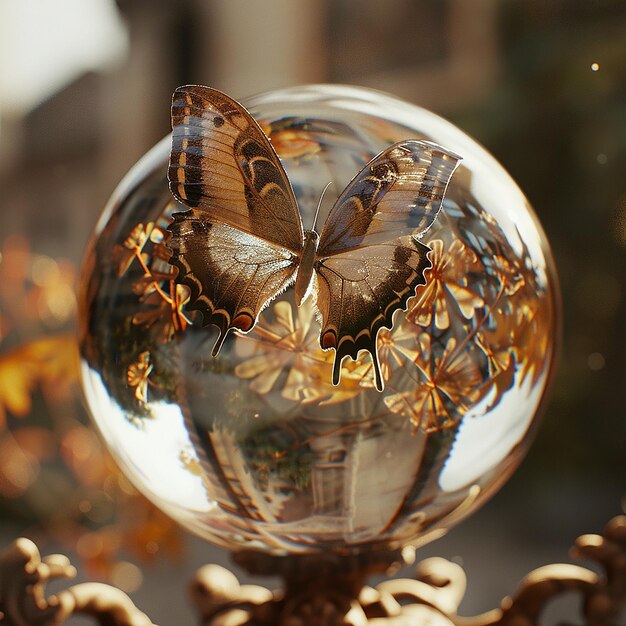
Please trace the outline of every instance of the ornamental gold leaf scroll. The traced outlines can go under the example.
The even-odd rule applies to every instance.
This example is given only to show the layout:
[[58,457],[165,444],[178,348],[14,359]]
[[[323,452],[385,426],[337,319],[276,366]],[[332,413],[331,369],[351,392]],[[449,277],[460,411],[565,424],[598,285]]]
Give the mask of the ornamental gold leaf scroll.
[[35,544],[28,539],[20,538],[0,554],[0,623],[9,626],[27,625],[32,626],[59,626],[75,615],[90,616],[103,626],[154,626],[148,617],[136,608],[128,596],[117,588],[101,583],[85,583],[74,585],[51,596],[46,595],[46,584],[56,580],[70,580],[76,576],[76,570],[65,556],[57,554],[42,558]]
[[[537,626],[544,622],[544,613],[549,604],[564,594],[574,594],[579,597],[584,626],[617,626],[626,601],[626,517],[618,516],[609,522],[601,535],[586,535],[579,537],[572,552],[575,558],[595,561],[604,571],[604,576],[581,566],[570,564],[554,564],[541,567],[531,572],[523,579],[514,593],[502,601],[500,607],[476,616],[460,616],[457,611],[466,591],[466,575],[459,565],[438,557],[430,558],[418,563],[415,569],[415,579],[389,579],[372,588],[364,584],[367,574],[379,570],[375,561],[367,562],[366,555],[359,561],[346,555],[333,559],[332,555],[300,557],[298,569],[288,560],[281,562],[260,554],[246,553],[238,558],[239,563],[257,571],[283,574],[290,584],[286,594],[274,594],[258,585],[240,585],[235,576],[223,568],[213,565],[200,569],[192,585],[192,595],[204,625],[213,626],[236,623],[240,626],[307,626],[312,623],[330,626],[400,626],[424,624],[443,626]],[[300,576],[298,585],[291,579]]]
[[[601,535],[590,534],[579,537],[572,552],[574,558],[594,561],[603,569],[603,575],[574,564],[552,564],[533,570],[523,579],[515,592],[501,602],[500,607],[476,616],[460,616],[457,611],[466,591],[466,576],[460,565],[435,557],[419,562],[415,569],[415,579],[387,579],[372,588],[365,583],[369,575],[385,571],[394,555],[367,554],[355,555],[298,555],[295,562],[290,558],[278,558],[254,551],[239,553],[237,561],[252,572],[284,576],[286,591],[278,594],[258,585],[241,585],[233,574],[220,566],[206,565],[198,571],[190,587],[191,597],[205,626],[307,626],[314,623],[332,626],[405,626],[409,624],[437,624],[441,626],[539,626],[549,604],[566,593],[579,596],[584,626],[616,626],[626,603],[626,516],[618,516],[609,522]],[[65,556],[57,555],[42,558],[33,542],[22,538],[0,553],[0,623],[36,626],[59,626],[76,614],[88,615],[104,626],[153,626],[152,622],[118,589],[102,584],[86,583],[72,586],[52,596],[46,596],[46,584],[53,579],[72,579],[77,573]]]

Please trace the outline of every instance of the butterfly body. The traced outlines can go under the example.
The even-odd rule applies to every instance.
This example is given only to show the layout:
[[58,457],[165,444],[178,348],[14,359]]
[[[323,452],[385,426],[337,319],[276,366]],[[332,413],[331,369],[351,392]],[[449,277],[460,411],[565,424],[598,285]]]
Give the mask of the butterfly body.
[[316,255],[319,243],[319,236],[315,230],[310,230],[305,232],[303,247],[298,268],[294,287],[296,300],[296,303],[299,307],[302,303],[311,292],[316,259]]
[[445,190],[460,158],[434,144],[410,139],[390,146],[365,165],[336,200],[319,234],[315,228],[304,232],[297,201],[279,157],[258,124],[240,104],[215,89],[192,85],[176,89],[172,105],[172,149],[168,174],[172,193],[188,210],[174,214],[170,229],[171,263],[178,268],[177,281],[190,287],[189,308],[201,311],[204,325],[216,325],[220,332],[212,353],[217,356],[229,331],[251,332],[262,310],[281,292],[293,285],[298,306],[311,294],[321,323],[320,342],[322,350],[335,349],[332,382],[339,384],[343,356],[356,358],[361,349],[371,354],[376,386],[381,391],[384,385],[378,360],[376,342],[381,327],[392,328],[394,312],[405,309],[417,286],[426,283],[424,273],[431,265],[427,255],[429,248],[416,239],[430,228],[440,210]]

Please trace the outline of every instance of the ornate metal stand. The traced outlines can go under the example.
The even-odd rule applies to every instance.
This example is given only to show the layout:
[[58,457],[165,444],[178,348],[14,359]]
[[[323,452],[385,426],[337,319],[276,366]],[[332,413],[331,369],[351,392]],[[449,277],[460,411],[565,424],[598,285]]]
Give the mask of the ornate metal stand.
[[[551,600],[567,591],[579,592],[582,600],[582,612],[587,626],[615,626],[626,601],[626,516],[613,518],[601,535],[584,535],[578,539],[572,552],[573,557],[590,559],[603,566],[604,576],[573,564],[554,564],[539,568],[527,575],[513,595],[504,599],[498,609],[473,617],[459,617],[456,611],[465,592],[466,576],[459,566],[440,558],[427,559],[418,564],[415,580],[388,580],[374,588],[364,585],[365,577],[381,566],[381,562],[325,557],[306,557],[281,560],[246,555],[238,558],[250,569],[282,574],[286,581],[285,592],[273,592],[257,585],[240,585],[234,575],[224,568],[209,564],[197,573],[191,587],[192,598],[200,613],[202,625],[215,626],[341,626],[419,626],[533,626],[538,624],[542,611]],[[77,573],[66,557],[58,555],[41,558],[35,545],[27,539],[18,539],[0,557],[0,625],[5,626],[58,626],[77,613],[90,614],[101,626],[155,626],[121,591],[106,585],[91,583],[76,585],[47,598],[44,590],[48,581],[57,578],[71,578]]]
[[52,555],[42,559],[36,545],[28,539],[20,538],[0,555],[0,624],[8,626],[59,626],[74,614],[85,614],[93,616],[102,626],[154,626],[148,617],[139,611],[123,592],[110,586],[97,583],[86,583],[76,585],[46,598],[45,589],[48,582],[55,579],[72,579],[77,573],[65,555]]

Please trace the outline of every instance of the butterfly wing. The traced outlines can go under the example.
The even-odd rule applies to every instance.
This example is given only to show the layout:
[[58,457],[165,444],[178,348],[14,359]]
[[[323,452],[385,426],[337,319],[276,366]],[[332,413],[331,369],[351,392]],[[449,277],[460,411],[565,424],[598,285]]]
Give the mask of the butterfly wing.
[[191,296],[186,308],[202,312],[204,325],[214,324],[219,328],[220,334],[213,349],[213,356],[217,355],[228,332],[233,328],[246,333],[253,328],[262,309],[294,280],[298,261],[297,256],[285,249],[226,225],[207,220],[203,213],[194,209],[190,212],[175,214],[169,229],[172,235],[169,245],[172,252],[170,263],[178,268],[177,281],[189,287]]
[[286,174],[272,145],[257,123],[242,105],[219,91],[207,87],[191,85],[177,88],[172,99],[172,146],[168,176],[171,191],[178,200],[187,206],[203,212],[208,220],[228,225],[297,253],[302,248],[303,234],[301,219],[294,194]]
[[277,154],[256,122],[242,106],[221,92],[202,86],[184,86],[174,92],[172,104],[172,146],[168,176],[172,194],[190,210],[175,214],[169,229],[171,236],[168,244],[172,252],[170,263],[178,268],[177,282],[188,286],[190,290],[188,309],[202,311],[204,325],[215,324],[221,332],[212,353],[217,355],[229,330],[234,328],[246,333],[253,328],[262,309],[294,280],[298,256],[303,244],[302,224],[294,194]]
[[370,161],[344,190],[333,207],[321,234],[316,263],[317,303],[322,319],[320,342],[323,349],[335,348],[336,352],[333,373],[333,383],[338,384],[342,358],[348,355],[355,359],[360,349],[368,350],[372,357],[377,389],[382,390],[383,385],[376,345],[378,331],[383,327],[392,328],[395,310],[406,310],[408,299],[414,295],[417,286],[425,283],[424,271],[432,265],[426,256],[429,248],[415,239],[429,229],[439,213],[447,186],[460,158],[436,145],[415,140],[408,140],[391,146]]
[[459,161],[459,157],[432,143],[418,140],[408,140],[394,144],[372,159],[349,184],[339,197],[328,216],[320,237],[319,254],[330,255],[353,248],[381,243],[405,235],[421,236],[432,226],[440,210],[447,185]]

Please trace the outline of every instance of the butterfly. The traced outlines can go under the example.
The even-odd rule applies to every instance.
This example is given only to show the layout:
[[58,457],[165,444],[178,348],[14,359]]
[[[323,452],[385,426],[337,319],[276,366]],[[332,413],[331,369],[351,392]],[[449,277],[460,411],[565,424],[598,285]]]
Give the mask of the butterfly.
[[376,389],[384,390],[377,349],[377,337],[381,327],[392,329],[394,312],[405,310],[418,285],[426,284],[424,273],[432,265],[426,254],[431,250],[417,239],[431,227],[440,211],[446,187],[461,158],[434,143],[410,139],[393,144],[369,161],[338,196],[321,230],[304,230],[294,191],[279,158],[268,137],[244,106],[213,88],[195,85],[177,87],[172,100],[172,145],[168,174],[170,192],[188,209],[174,214],[169,229],[170,263],[179,270],[175,281],[190,288],[188,309],[201,311],[204,325],[215,325],[220,332],[211,354],[217,356],[229,331],[249,332],[253,329],[263,308],[293,284],[297,306],[312,294],[321,325],[320,342],[322,350],[335,349],[332,384],[339,385],[342,359],[346,356],[356,359],[360,349],[371,353]]

